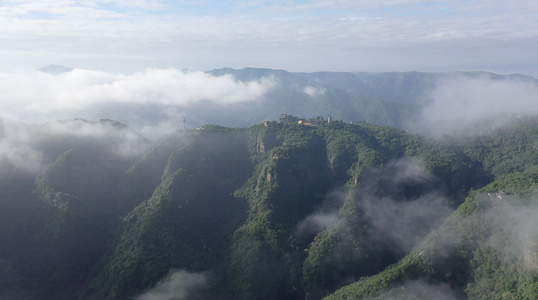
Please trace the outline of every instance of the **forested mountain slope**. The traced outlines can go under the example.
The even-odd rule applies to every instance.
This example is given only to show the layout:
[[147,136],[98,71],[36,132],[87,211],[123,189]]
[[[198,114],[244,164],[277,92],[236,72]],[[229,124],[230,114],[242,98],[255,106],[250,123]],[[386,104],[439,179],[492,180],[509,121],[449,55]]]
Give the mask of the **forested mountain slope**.
[[536,173],[528,172],[503,175],[492,183],[477,191],[473,191],[463,204],[447,219],[441,227],[428,235],[411,253],[395,264],[374,276],[361,278],[360,280],[337,291],[325,299],[466,299],[536,299],[538,295],[537,253],[536,216],[537,209],[536,190],[538,183]]
[[535,150],[538,133],[538,125],[534,119],[520,119],[513,122],[507,127],[489,131],[481,136],[460,140],[460,147],[470,157],[481,162],[487,172],[493,174],[496,179],[481,189],[472,191],[465,201],[444,223],[440,228],[431,233],[403,259],[376,275],[363,278],[357,282],[339,290],[326,299],[384,299],[394,297],[401,299],[422,299],[431,298],[454,299],[534,299],[538,297],[537,249],[538,236],[536,230],[536,218],[538,178],[536,166],[538,155]]
[[[518,236],[519,245],[509,233],[528,224],[517,221],[520,211],[532,212],[534,186],[536,182],[534,146],[538,139],[537,120],[521,120],[506,129],[490,131],[481,136],[441,143],[393,128],[362,123],[322,122],[317,126],[299,125],[295,116],[246,128],[205,126],[199,130],[179,131],[151,143],[122,125],[112,121],[88,122],[79,119],[36,126],[2,123],[2,144],[0,262],[0,297],[14,299],[185,299],[319,299],[338,290],[331,298],[382,297],[410,290],[428,293],[446,292],[455,297],[482,298],[486,295],[532,295],[535,236],[530,231]],[[504,202],[518,204],[502,223],[488,217],[504,207]],[[521,249],[522,259],[511,255]],[[7,145],[19,149],[9,153]],[[492,276],[491,267],[500,270]]]
[[416,105],[423,104],[438,82],[440,80],[456,76],[460,76],[468,78],[486,78],[497,81],[510,80],[529,82],[536,84],[538,83],[536,79],[530,76],[518,74],[500,75],[487,72],[456,72],[434,73],[412,72],[385,72],[381,73],[363,72],[315,72],[311,73],[294,73],[300,76],[314,82],[360,95],[367,98],[377,99],[410,105]]
[[54,122],[39,126],[1,122],[0,133],[1,142],[0,171],[0,265],[0,297],[7,299],[71,299],[86,279],[89,272],[100,259],[103,248],[108,242],[121,205],[114,196],[118,179],[144,152],[151,142],[121,124],[108,120],[93,122],[81,120]]

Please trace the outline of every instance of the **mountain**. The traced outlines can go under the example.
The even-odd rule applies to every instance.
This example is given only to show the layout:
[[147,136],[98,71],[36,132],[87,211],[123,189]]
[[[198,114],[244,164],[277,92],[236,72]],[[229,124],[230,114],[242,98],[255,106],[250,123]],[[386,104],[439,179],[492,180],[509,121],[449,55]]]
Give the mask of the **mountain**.
[[502,299],[506,297],[516,299],[535,299],[538,295],[536,284],[538,280],[536,258],[536,200],[537,175],[533,172],[518,172],[503,176],[481,189],[472,192],[463,204],[445,221],[441,227],[428,235],[412,252],[395,264],[388,267],[383,271],[371,277],[364,277],[352,284],[340,289],[325,299],[386,299],[390,298],[407,299]]
[[116,225],[117,211],[122,211],[122,203],[118,203],[113,195],[119,178],[150,144],[148,140],[132,131],[124,125],[110,120],[91,122],[80,119],[47,123],[39,126],[16,123],[2,122],[0,167],[0,198],[1,258],[0,295],[5,299],[70,298],[88,275],[87,271],[100,259],[102,249],[108,242],[110,230]]
[[[495,174],[495,180],[478,190],[472,190],[466,200],[458,208],[439,228],[432,232],[404,258],[374,276],[366,277],[337,291],[326,299],[383,299],[394,297],[401,299],[433,298],[450,299],[500,299],[504,298],[523,299],[535,299],[538,294],[536,283],[538,279],[536,260],[537,249],[536,217],[538,179],[536,171],[536,156],[532,139],[538,132],[537,121],[521,120],[507,128],[498,129],[483,136],[467,139],[462,144],[464,151],[481,160],[486,170]],[[512,147],[519,147],[516,152]]]
[[[80,112],[81,115],[100,118],[105,117],[117,120],[138,129],[157,128],[196,128],[208,124],[216,124],[231,127],[249,127],[265,121],[278,119],[282,113],[315,117],[320,116],[326,118],[331,115],[333,119],[349,122],[360,122],[365,121],[371,124],[390,126],[415,132],[425,126],[420,123],[424,108],[434,102],[440,88],[452,84],[447,90],[459,89],[460,84],[457,79],[468,81],[472,79],[478,84],[488,85],[494,83],[525,83],[536,86],[538,81],[532,77],[518,74],[502,75],[485,72],[460,72],[438,73],[404,72],[371,73],[333,72],[295,73],[282,70],[252,68],[238,69],[224,68],[206,72],[207,76],[227,77],[240,86],[262,85],[266,87],[263,94],[244,101],[238,102],[200,100],[191,103],[170,101],[165,103],[146,101],[142,103],[111,102],[94,106],[90,111]],[[486,97],[482,95],[464,94],[453,97]],[[469,88],[473,91],[481,90],[474,86]],[[508,97],[516,92],[510,91]],[[149,138],[158,139],[160,135]],[[214,87],[208,87],[209,92]]]
[[485,78],[498,81],[502,81],[513,80],[538,84],[538,80],[530,76],[518,74],[501,75],[492,73],[479,71],[469,72],[460,72],[428,73],[418,72],[385,72],[381,73],[361,72],[330,72],[296,73],[296,74],[313,82],[362,96],[371,99],[376,99],[408,105],[422,105],[428,101],[428,97],[435,87],[438,82],[447,78],[461,76],[467,78]]
[[64,66],[51,64],[40,68],[38,70],[42,72],[49,73],[55,75],[70,72],[74,69],[73,68]]
[[335,119],[351,122],[365,121],[374,124],[386,125],[403,128],[414,113],[415,107],[411,105],[399,104],[379,99],[371,98],[314,82],[296,74],[281,70],[247,68],[239,70],[231,69],[220,69],[207,72],[211,76],[230,76],[236,81],[245,85],[262,81],[271,83],[271,88],[263,95],[251,100],[238,103],[219,104],[209,101],[202,101],[188,104],[132,103],[117,103],[96,106],[89,115],[104,116],[130,125],[136,128],[157,127],[162,123],[169,123],[176,128],[182,128],[183,117],[185,117],[187,128],[194,128],[209,124],[215,124],[232,127],[249,127],[268,120],[276,120],[283,113],[327,118],[329,114]]
[[375,98],[327,84],[323,81],[310,79],[305,73],[292,73],[280,70],[246,68],[241,70],[227,69],[219,69],[208,72],[216,76],[230,75],[242,82],[247,82],[264,78],[271,78],[276,82],[275,87],[268,92],[257,104],[260,114],[249,112],[246,113],[253,118],[244,123],[234,126],[252,126],[252,121],[258,123],[268,120],[277,119],[282,112],[294,115],[323,116],[331,115],[335,119],[351,122],[365,121],[373,124],[393,126],[402,129],[415,108],[414,105],[396,104],[381,98]]
[[538,154],[534,150],[538,134],[538,119],[518,118],[507,127],[494,129],[477,136],[438,141],[386,126],[318,119],[310,120],[291,115],[242,129],[207,124],[197,130],[177,131],[152,143],[117,121],[103,120],[95,122],[78,119],[31,125],[2,121],[0,130],[0,298],[12,299],[311,299],[410,298],[483,299],[509,297],[531,300],[536,294],[536,243],[535,220]]

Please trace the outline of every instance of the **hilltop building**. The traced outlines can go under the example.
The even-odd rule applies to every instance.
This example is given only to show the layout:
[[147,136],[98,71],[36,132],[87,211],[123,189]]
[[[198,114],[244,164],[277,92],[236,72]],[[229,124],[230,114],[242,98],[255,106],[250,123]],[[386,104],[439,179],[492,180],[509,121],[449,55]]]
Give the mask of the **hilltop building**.
[[[323,123],[325,123],[325,120],[320,116],[316,117],[318,118],[310,119],[302,119],[298,120],[298,124],[300,125],[313,126],[318,126]],[[333,122],[332,121],[332,118],[330,114],[326,122],[329,123]]]

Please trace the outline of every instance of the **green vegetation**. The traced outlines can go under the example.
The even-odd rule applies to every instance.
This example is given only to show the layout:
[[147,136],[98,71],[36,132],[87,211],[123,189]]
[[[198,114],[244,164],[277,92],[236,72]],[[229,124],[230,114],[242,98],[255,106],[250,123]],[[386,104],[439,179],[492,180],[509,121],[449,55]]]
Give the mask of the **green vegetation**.
[[339,290],[325,299],[361,299],[374,297],[380,295],[384,298],[395,293],[399,295],[412,281],[419,280],[423,283],[418,290],[412,291],[414,296],[429,292],[431,288],[443,284],[450,287],[446,292],[451,296],[465,296],[471,299],[534,299],[538,292],[536,266],[536,230],[524,227],[536,225],[534,216],[538,210],[538,204],[532,200],[538,184],[536,174],[512,173],[503,176],[479,190],[473,191],[463,204],[450,216],[440,228],[430,234],[405,258],[376,275],[363,278],[359,281]]
[[209,124],[198,130],[175,132],[150,145],[143,139],[136,145],[146,150],[133,153],[119,141],[127,129],[111,121],[96,123],[77,122],[77,126],[107,126],[107,130],[120,133],[105,138],[50,135],[35,142],[43,155],[44,165],[36,173],[0,171],[0,254],[0,296],[9,298],[92,299],[131,299],[180,272],[205,278],[203,290],[197,297],[204,299],[414,299],[449,297],[479,299],[535,299],[538,294],[538,234],[533,216],[537,213],[538,159],[535,149],[538,138],[538,121],[521,120],[509,127],[488,132],[473,138],[452,139],[449,145],[392,128],[365,123],[347,124],[339,121],[323,122],[317,126],[299,125],[297,117],[289,116],[280,122],[273,121],[247,128],[228,128]]

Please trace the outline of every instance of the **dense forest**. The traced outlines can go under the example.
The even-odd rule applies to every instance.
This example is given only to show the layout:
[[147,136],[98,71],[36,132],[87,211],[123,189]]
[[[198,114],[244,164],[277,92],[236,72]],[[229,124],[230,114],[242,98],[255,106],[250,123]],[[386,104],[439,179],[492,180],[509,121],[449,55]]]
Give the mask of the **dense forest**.
[[245,129],[209,125],[187,131],[179,130],[152,143],[121,123],[109,120],[94,122],[79,119],[36,125],[0,122],[0,139],[0,299],[322,299],[538,299],[538,234],[536,225],[538,174],[538,118],[514,118],[507,126],[480,131],[479,135],[460,137],[445,136],[442,141],[411,134],[396,128],[363,122],[352,124],[318,117],[315,127],[288,115],[277,121],[268,121]]

